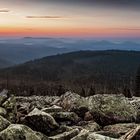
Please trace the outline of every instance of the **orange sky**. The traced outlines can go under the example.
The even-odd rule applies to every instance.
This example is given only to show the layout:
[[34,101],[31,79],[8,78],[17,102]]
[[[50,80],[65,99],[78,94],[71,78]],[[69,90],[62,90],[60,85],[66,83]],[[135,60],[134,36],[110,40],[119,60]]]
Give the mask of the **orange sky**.
[[1,27],[0,30],[0,35],[7,36],[76,36],[83,37],[81,36],[89,37],[91,36],[104,37],[108,36],[107,37],[111,36],[113,37],[118,36],[116,37],[121,36],[119,37],[123,36],[127,37],[140,36],[140,32],[138,28],[137,32],[135,29],[130,30],[126,29],[108,28],[69,28],[69,29],[65,27],[66,28],[32,28],[16,27]]
[[107,36],[114,37],[133,36],[140,37],[140,12],[136,9],[137,10],[126,9],[115,7],[112,8],[112,6],[108,7],[90,5],[86,6],[82,5],[77,5],[71,4],[73,5],[53,3],[41,0],[40,2],[29,0],[18,1],[16,0],[7,1],[1,0],[0,3],[0,36],[77,36],[102,37]]

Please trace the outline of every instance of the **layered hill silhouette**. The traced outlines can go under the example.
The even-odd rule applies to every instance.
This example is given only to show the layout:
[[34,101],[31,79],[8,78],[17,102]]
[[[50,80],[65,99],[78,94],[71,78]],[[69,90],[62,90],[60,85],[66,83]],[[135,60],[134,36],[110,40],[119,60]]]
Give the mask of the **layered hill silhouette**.
[[[140,43],[137,41],[115,41],[101,40],[101,41],[90,39],[76,39],[56,38],[40,38],[24,37],[26,38],[10,39],[0,39],[0,58],[4,60],[10,61],[13,64],[19,64],[32,60],[37,59],[48,56],[65,53],[76,51],[85,50],[109,50],[113,49],[114,50],[129,50],[140,51]],[[11,66],[11,65],[12,64],[4,66],[4,67]],[[1,65],[0,68],[2,68]]]
[[0,44],[0,63],[2,63],[2,59],[4,61],[11,62],[9,65],[7,62],[7,65],[3,65],[1,68],[1,64],[0,67],[1,69],[4,66],[4,67],[11,66],[11,64],[18,64],[23,63],[27,61],[33,60],[39,58],[41,58],[45,56],[55,55],[59,53],[64,53],[72,51],[70,49],[60,48],[51,47],[42,45],[38,45],[22,44],[18,44],[7,43],[3,44]]

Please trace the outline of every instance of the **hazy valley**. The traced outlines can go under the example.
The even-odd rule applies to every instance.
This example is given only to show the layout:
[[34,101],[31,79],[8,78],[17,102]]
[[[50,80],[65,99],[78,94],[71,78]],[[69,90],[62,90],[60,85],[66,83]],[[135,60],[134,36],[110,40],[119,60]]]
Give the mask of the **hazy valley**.
[[[24,37],[26,38],[8,39],[0,39],[0,59],[2,59],[0,62],[0,67],[5,67],[17,64],[24,63],[24,62],[47,56],[51,56],[52,55],[65,53],[74,51],[87,50],[127,50],[140,51],[140,45],[139,41],[111,41],[101,40],[101,41],[90,39],[76,39],[56,38],[40,38]],[[3,61],[6,61],[5,65],[4,63],[3,65]]]

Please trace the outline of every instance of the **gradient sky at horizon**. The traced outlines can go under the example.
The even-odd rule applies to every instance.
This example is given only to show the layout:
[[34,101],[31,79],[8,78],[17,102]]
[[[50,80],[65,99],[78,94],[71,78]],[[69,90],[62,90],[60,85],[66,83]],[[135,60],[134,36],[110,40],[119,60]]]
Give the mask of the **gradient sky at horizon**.
[[117,37],[124,38],[122,37],[139,38],[140,36],[140,0],[0,0],[0,36],[52,36],[89,37],[95,37],[99,38],[104,37],[109,37],[113,38]]

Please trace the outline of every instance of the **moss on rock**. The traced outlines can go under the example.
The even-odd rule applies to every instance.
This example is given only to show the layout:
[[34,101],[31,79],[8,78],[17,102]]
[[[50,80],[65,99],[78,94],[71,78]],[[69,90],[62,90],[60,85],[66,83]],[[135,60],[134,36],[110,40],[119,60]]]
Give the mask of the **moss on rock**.
[[99,123],[99,124],[104,126],[105,125],[118,123],[127,122],[134,122],[136,118],[137,114],[137,110],[131,105],[127,98],[126,98],[122,95],[109,95],[105,94],[103,95],[98,95],[92,96],[87,98],[88,106],[89,109],[92,114],[95,121]]
[[48,138],[43,136],[41,133],[38,133],[38,134],[34,131],[28,127],[24,125],[15,124],[11,124],[9,127],[1,132],[0,133],[0,140],[48,140]]

